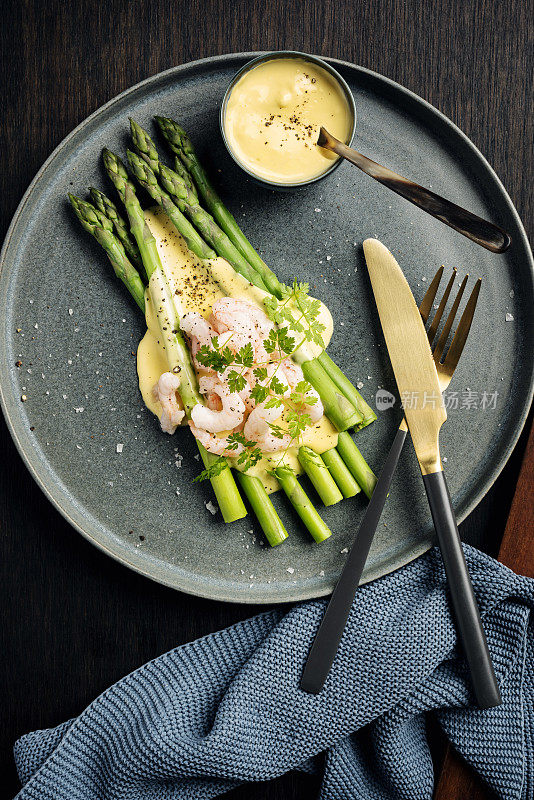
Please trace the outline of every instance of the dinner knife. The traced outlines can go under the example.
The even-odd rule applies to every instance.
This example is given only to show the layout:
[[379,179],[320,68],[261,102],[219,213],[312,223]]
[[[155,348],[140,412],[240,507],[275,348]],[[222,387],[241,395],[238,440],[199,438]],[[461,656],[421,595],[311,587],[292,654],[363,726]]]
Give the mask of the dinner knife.
[[480,707],[487,708],[498,705],[502,702],[476,600],[464,556],[439,452],[439,432],[447,417],[443,402],[436,368],[423,322],[408,283],[394,257],[382,243],[375,239],[367,239],[363,245],[368,271],[400,397],[404,400],[404,411],[420,467],[446,572],[452,605],[461,642],[469,668],[476,698]]

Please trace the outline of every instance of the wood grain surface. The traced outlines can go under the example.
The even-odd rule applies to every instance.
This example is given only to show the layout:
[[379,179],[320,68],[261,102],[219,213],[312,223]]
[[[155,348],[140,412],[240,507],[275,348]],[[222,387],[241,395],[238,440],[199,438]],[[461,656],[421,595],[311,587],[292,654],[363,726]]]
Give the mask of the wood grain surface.
[[[533,198],[529,191],[532,174],[532,64],[529,60],[529,0],[335,0],[269,0],[105,0],[3,0],[0,32],[1,144],[0,205],[2,235],[31,178],[54,147],[91,112],[128,86],[173,65],[224,52],[290,48],[349,60],[382,73],[421,95],[451,118],[474,141],[499,174],[525,222],[532,222]],[[11,745],[19,735],[35,728],[52,726],[78,713],[101,691],[128,672],[170,648],[251,615],[256,609],[192,598],[157,585],[116,564],[75,533],[45,499],[24,468],[2,420],[0,424],[0,588],[2,603],[0,634],[0,692],[3,702],[0,730],[0,798],[12,798],[19,787],[12,759]],[[462,527],[462,533],[488,552],[497,554],[525,446],[523,439],[493,489]],[[318,780],[296,774],[253,788],[254,800],[294,800],[316,796]],[[251,797],[250,786],[227,795],[235,800]],[[442,753],[436,740],[436,760]]]

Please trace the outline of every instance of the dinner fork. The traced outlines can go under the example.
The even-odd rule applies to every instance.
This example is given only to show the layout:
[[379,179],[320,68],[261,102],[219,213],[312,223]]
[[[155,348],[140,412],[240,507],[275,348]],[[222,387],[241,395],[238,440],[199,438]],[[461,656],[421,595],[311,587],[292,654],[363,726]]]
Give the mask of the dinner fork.
[[[408,431],[407,421],[403,418],[391,447],[355,538],[341,575],[330,600],[310,651],[301,679],[300,688],[311,694],[318,694],[324,685],[337,651],[372,542],[389,490]],[[442,394],[449,385],[464,348],[472,322],[481,286],[481,279],[477,280],[462,314],[447,353],[443,356],[468,280],[465,276],[455,297],[440,336],[434,344],[441,321],[457,276],[457,269],[454,270],[427,330]],[[429,320],[444,270],[443,265],[436,273],[419,307],[420,313],[425,326]]]

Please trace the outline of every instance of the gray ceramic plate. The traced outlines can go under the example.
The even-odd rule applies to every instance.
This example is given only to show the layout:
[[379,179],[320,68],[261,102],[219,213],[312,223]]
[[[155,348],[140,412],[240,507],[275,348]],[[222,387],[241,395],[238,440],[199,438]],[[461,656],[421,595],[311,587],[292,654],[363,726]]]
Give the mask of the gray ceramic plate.
[[[275,193],[250,183],[226,154],[218,132],[217,107],[234,72],[255,54],[248,53],[199,61],[164,72],[125,92],[92,115],[65,139],[39,172],[22,201],[8,233],[1,259],[0,307],[5,310],[0,339],[0,386],[5,417],[21,454],[42,490],[77,530],[115,558],[153,579],[193,594],[240,602],[282,602],[328,594],[335,583],[365,505],[360,496],[323,512],[336,534],[323,545],[314,545],[280,498],[274,500],[291,531],[290,539],[274,550],[266,547],[252,517],[228,527],[205,509],[211,487],[190,483],[198,468],[191,439],[182,430],[172,438],[161,434],[156,420],[144,409],[137,388],[133,352],[144,329],[139,313],[111,274],[107,260],[94,241],[79,228],[64,197],[69,190],[82,194],[88,185],[108,186],[98,161],[102,146],[124,151],[129,114],[148,127],[154,113],[175,116],[190,130],[201,156],[245,231],[282,278],[309,278],[315,293],[331,306],[337,326],[330,351],[371,402],[378,386],[395,389],[368,285],[360,244],[368,236],[378,237],[397,255],[418,300],[439,264],[483,277],[483,288],[470,339],[451,388],[458,392],[458,409],[451,409],[441,438],[455,508],[460,521],[474,508],[500,472],[518,437],[530,403],[533,377],[533,277],[531,256],[520,221],[501,183],[478,151],[451,122],[418,97],[381,76],[349,64],[334,62],[354,91],[358,113],[356,144],[366,154],[510,230],[514,242],[505,256],[491,255],[347,165],[300,193]],[[412,449],[407,446],[365,571],[367,581],[402,566],[429,547],[432,527]],[[358,435],[358,445],[378,471],[401,415],[395,409],[379,413],[379,421]],[[496,408],[481,409],[483,392],[496,396]]]

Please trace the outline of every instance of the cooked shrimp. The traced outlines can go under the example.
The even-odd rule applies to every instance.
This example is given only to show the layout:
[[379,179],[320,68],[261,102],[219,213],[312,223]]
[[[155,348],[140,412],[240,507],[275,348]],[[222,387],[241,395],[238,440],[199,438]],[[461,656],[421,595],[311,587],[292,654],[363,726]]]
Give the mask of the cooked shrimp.
[[244,300],[227,297],[222,297],[214,303],[210,317],[211,324],[220,334],[230,331],[234,332],[229,344],[230,348],[237,350],[248,342],[252,343],[257,360],[268,360],[268,355],[264,348],[263,343],[274,326],[265,313],[254,304]]
[[255,406],[251,412],[244,426],[244,435],[247,440],[256,442],[259,448],[264,452],[280,450],[287,446],[290,442],[290,437],[288,433],[281,438],[274,435],[270,427],[270,423],[274,423],[280,416],[283,410],[281,405],[271,408],[266,408],[267,400]]
[[[301,367],[289,358],[283,361],[281,365],[286,378],[293,389],[300,382],[305,380]],[[316,422],[323,416],[324,408],[319,396],[315,389],[311,388],[306,392],[306,396],[316,397],[316,402],[312,404],[305,403],[303,410],[310,415],[312,423]]]
[[217,333],[207,320],[199,314],[194,312],[189,312],[184,315],[180,321],[180,329],[189,336],[191,341],[191,351],[195,368],[201,373],[207,374],[214,373],[212,369],[203,365],[198,362],[196,357],[198,352],[202,346],[212,347],[212,339],[217,336]]
[[235,449],[228,450],[228,437],[221,438],[214,434],[202,429],[197,428],[190,420],[189,424],[193,434],[205,448],[209,452],[219,456],[230,457],[240,455],[245,448],[239,443]]
[[231,393],[227,386],[219,383],[215,383],[211,390],[220,397],[222,404],[222,410],[214,410],[199,403],[192,408],[191,417],[195,426],[210,433],[218,433],[226,430],[230,430],[240,425],[243,420],[245,409],[245,405],[237,393]]
[[196,312],[189,312],[184,315],[180,321],[180,328],[188,335],[197,339],[201,345],[210,345],[213,337],[217,335],[216,332],[206,319]]
[[169,371],[161,375],[158,381],[153,388],[153,392],[155,399],[161,403],[162,409],[162,414],[160,420],[161,429],[165,432],[170,434],[174,434],[177,427],[181,422],[186,413],[179,407],[176,393],[180,387],[180,378]]
[[220,411],[222,408],[222,403],[219,395],[215,390],[215,388],[219,382],[216,374],[210,374],[208,375],[204,374],[199,377],[199,390],[206,398],[206,404],[209,409]]

